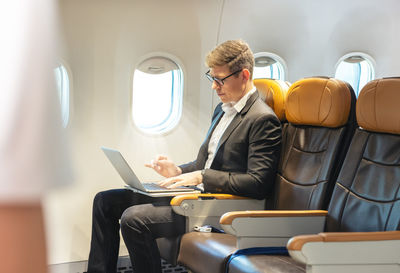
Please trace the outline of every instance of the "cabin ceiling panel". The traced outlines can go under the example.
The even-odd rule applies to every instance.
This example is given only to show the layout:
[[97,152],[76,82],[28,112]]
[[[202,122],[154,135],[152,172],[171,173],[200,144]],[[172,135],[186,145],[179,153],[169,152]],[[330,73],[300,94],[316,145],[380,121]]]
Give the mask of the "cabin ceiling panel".
[[399,22],[398,15],[400,8],[400,1],[390,0],[377,1],[373,0],[355,0],[349,1],[345,0],[331,1],[309,0],[300,1],[286,0],[277,1],[271,0],[252,0],[248,1],[232,0],[225,1],[219,40],[242,38],[248,41],[254,52],[267,51],[280,55],[287,63],[289,78],[292,82],[302,77],[322,74],[333,76],[335,64],[343,54],[353,51],[363,51],[373,56],[378,55],[382,52],[390,52],[396,56],[400,54],[393,46],[399,42],[399,29],[395,24]]

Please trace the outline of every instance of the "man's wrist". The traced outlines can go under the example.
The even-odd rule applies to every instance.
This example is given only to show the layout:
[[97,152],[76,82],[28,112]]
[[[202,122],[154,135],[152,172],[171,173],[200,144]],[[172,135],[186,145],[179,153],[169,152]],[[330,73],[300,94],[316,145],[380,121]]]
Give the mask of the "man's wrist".
[[205,177],[206,171],[206,169],[202,169],[204,170],[201,170],[200,174],[201,172],[201,183],[203,183]]

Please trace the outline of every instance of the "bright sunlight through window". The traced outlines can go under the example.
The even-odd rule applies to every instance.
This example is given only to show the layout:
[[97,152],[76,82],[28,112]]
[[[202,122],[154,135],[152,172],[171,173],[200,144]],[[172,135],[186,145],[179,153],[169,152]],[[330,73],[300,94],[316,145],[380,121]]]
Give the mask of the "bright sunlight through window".
[[371,57],[365,54],[361,53],[351,53],[342,57],[339,61],[336,67],[335,79],[336,78],[343,80],[349,83],[352,87],[357,97],[361,89],[370,81],[374,79],[375,75],[373,61]]
[[147,133],[154,134],[158,134],[166,132],[172,129],[177,125],[181,115],[183,87],[183,75],[182,71],[178,65],[170,59],[163,57],[152,57],[142,62],[136,69],[134,73],[133,84],[132,111],[132,115],[135,125],[141,130]]
[[281,80],[285,81],[286,71],[286,67],[285,63],[282,58],[274,54],[266,52],[255,53],[255,65],[253,73],[254,74],[253,79],[263,78],[267,78]]

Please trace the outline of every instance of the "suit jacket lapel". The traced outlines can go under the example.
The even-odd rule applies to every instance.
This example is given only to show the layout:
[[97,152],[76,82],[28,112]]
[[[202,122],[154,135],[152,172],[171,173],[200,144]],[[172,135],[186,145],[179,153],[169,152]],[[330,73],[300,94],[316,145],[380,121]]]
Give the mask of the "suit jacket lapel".
[[208,143],[210,140],[212,133],[222,117],[224,113],[221,108],[221,110],[216,116],[212,122],[212,123],[208,131],[205,139],[204,142],[208,147]]
[[220,146],[228,139],[231,134],[240,123],[247,112],[256,100],[258,99],[259,95],[257,91],[251,95],[248,99],[243,109],[238,113],[236,115],[223,134],[219,142],[216,151],[216,155],[218,151]]

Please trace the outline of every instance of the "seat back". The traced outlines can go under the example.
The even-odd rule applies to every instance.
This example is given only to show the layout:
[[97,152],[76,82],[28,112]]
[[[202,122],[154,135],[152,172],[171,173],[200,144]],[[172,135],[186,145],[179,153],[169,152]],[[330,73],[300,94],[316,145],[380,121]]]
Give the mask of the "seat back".
[[[261,99],[265,101],[273,110],[282,123],[286,122],[285,113],[285,101],[286,95],[290,85],[289,83],[283,81],[271,79],[255,79],[254,84],[260,94]],[[161,257],[173,265],[176,265],[176,261],[178,255],[181,238],[181,235],[176,237],[164,238],[158,238],[157,242],[160,252]]]
[[400,78],[385,78],[369,82],[362,90],[358,98],[356,110],[358,123],[361,128],[357,129],[353,138],[342,169],[337,179],[328,212],[326,231],[377,231],[400,230]]
[[323,209],[327,206],[332,189],[355,128],[355,95],[351,87],[343,81],[331,78],[316,77],[303,79],[296,82],[291,86],[288,92],[285,105],[285,110],[287,122],[282,139],[282,148],[275,186],[275,203],[267,209],[305,210],[310,209]]

